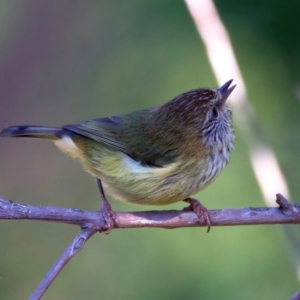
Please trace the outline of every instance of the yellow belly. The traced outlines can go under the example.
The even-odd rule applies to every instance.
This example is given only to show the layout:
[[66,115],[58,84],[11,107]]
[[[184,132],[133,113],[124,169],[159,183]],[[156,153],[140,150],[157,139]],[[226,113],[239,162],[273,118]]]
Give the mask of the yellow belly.
[[[183,200],[203,189],[214,180],[226,164],[225,162],[218,167],[214,166],[210,156],[199,158],[191,158],[187,161],[183,162],[179,161],[160,168],[154,167],[144,166],[122,153],[109,150],[107,148],[102,151],[101,157],[85,162],[84,165],[87,171],[102,181],[105,192],[122,201],[138,204],[157,205],[161,205],[168,204]],[[103,156],[103,151],[106,152]]]
[[181,160],[163,167],[154,167],[144,166],[123,153],[109,149],[96,142],[88,145],[90,147],[83,147],[69,139],[61,140],[55,144],[65,152],[75,158],[79,158],[82,163],[85,170],[102,181],[105,192],[122,201],[138,204],[157,205],[162,205],[181,201],[195,193],[203,189],[216,178],[226,164],[225,160],[216,166],[214,161],[211,155],[203,155],[187,159]]

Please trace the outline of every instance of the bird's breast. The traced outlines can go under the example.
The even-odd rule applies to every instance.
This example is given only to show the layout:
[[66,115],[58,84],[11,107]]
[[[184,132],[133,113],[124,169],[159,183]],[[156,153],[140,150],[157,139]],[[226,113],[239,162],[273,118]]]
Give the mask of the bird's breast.
[[105,192],[110,194],[116,198],[123,201],[137,204],[160,205],[172,203],[183,200],[203,189],[213,181],[225,166],[229,156],[229,153],[215,149],[212,149],[206,153],[197,154],[193,156],[179,158],[174,162],[161,167],[144,165],[121,152],[111,150],[98,144],[96,148],[90,147],[83,164],[87,171],[102,181]]

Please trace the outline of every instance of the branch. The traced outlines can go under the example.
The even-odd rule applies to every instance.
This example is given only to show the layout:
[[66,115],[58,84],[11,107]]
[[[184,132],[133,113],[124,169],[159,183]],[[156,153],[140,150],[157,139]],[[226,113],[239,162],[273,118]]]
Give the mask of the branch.
[[73,256],[79,252],[90,237],[98,231],[93,228],[86,228],[81,231],[63,253],[60,257],[55,263],[43,279],[32,294],[29,299],[30,300],[40,299],[50,286],[54,280]]
[[[26,205],[22,204],[0,198],[0,219],[21,220],[19,219],[35,220],[80,225],[82,230],[74,239],[60,257],[55,263],[30,297],[30,300],[40,299],[70,259],[81,250],[89,238],[97,232],[101,232],[105,231],[106,227],[105,221],[102,215],[101,211],[89,211],[71,208],[45,207]],[[222,209],[209,211],[212,226],[256,225],[269,224],[300,224],[300,204],[292,204],[280,194],[276,194],[276,201],[279,206],[270,208],[262,207],[251,207],[239,209]],[[170,211],[119,212],[114,212],[114,220],[113,229],[122,228],[140,228],[144,227],[159,228],[169,228],[167,229],[186,227],[207,227],[205,219],[199,220],[194,212],[168,210]]]
[[289,300],[299,300],[300,298],[300,291],[297,291],[296,293],[289,298]]
[[273,201],[273,196],[277,190],[281,191],[288,197],[289,193],[287,184],[275,155],[271,147],[267,142],[263,134],[257,118],[254,110],[247,96],[246,86],[244,81],[231,43],[229,34],[218,13],[213,0],[185,0],[187,6],[194,21],[199,34],[201,37],[206,49],[208,58],[214,73],[220,86],[230,78],[234,78],[234,82],[238,84],[234,92],[230,97],[230,102],[234,109],[233,117],[243,137],[248,145],[250,158],[253,170],[261,191],[268,205],[272,205]]
[[[0,219],[10,219],[17,220],[21,219],[47,221],[64,223],[78,225],[84,228],[91,228],[101,232],[105,230],[105,222],[100,211],[90,211],[72,208],[45,207],[26,205],[6,200],[0,198]],[[276,194],[278,207],[250,207],[238,209],[227,209],[209,210],[212,226],[256,225],[269,224],[296,224],[300,223],[300,205],[291,203],[280,194]],[[113,228],[139,228],[143,227],[160,228],[204,227],[206,227],[205,219],[199,220],[194,212],[170,210],[166,211],[123,212],[115,212]]]

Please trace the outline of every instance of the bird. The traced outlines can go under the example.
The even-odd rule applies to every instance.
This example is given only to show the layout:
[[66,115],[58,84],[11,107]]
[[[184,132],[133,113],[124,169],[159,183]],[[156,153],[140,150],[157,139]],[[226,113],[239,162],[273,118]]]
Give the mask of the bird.
[[127,114],[93,119],[82,123],[66,125],[59,127],[35,126],[27,125],[6,127],[0,133],[0,137],[25,137],[51,140],[64,152],[71,157],[79,160],[85,170],[96,179],[102,200],[102,211],[106,225],[105,231],[109,232],[114,225],[114,217],[112,209],[106,198],[105,192],[119,200],[135,204],[146,205],[164,205],[184,201],[190,204],[185,210],[191,210],[195,212],[199,219],[204,218],[208,232],[211,225],[210,213],[205,206],[191,196],[205,188],[213,182],[229,161],[230,153],[234,146],[234,132],[232,124],[232,111],[226,100],[237,85],[231,86],[233,78],[218,88],[198,88],[182,93],[171,100],[160,106],[140,110]]

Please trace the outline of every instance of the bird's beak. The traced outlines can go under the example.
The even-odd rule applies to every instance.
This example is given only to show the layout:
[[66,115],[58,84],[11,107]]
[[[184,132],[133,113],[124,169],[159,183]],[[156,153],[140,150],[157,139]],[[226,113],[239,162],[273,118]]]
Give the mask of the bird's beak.
[[219,88],[216,90],[220,93],[222,97],[220,101],[221,101],[221,104],[224,104],[229,96],[232,92],[236,86],[237,85],[233,85],[231,88],[230,86],[233,80],[234,79],[231,79]]

